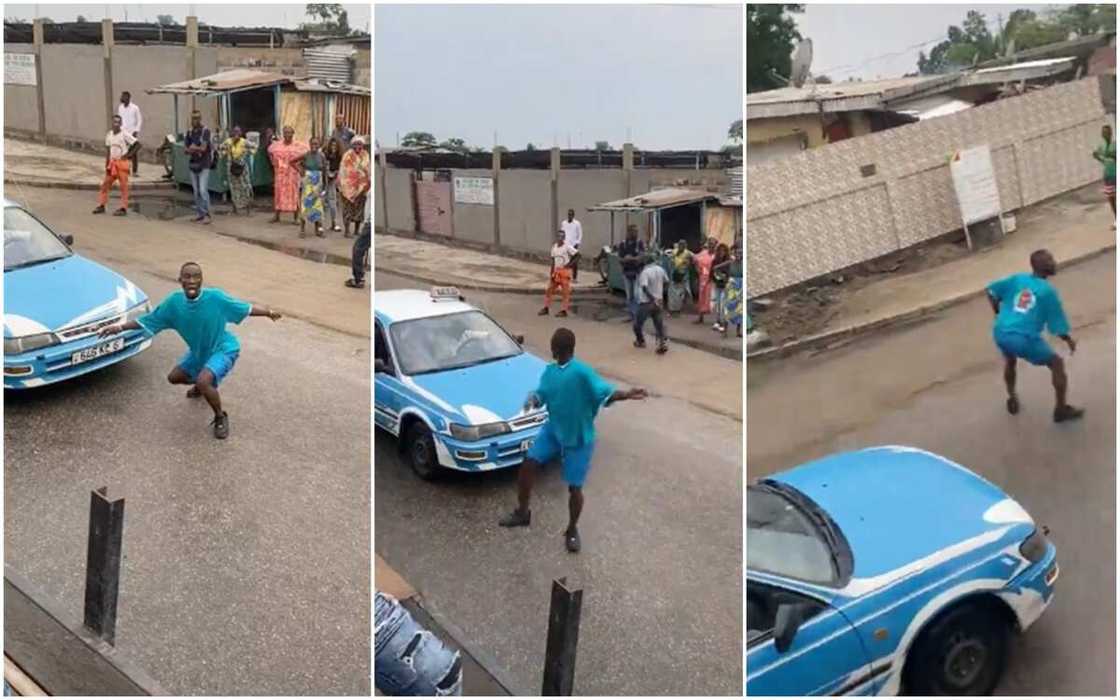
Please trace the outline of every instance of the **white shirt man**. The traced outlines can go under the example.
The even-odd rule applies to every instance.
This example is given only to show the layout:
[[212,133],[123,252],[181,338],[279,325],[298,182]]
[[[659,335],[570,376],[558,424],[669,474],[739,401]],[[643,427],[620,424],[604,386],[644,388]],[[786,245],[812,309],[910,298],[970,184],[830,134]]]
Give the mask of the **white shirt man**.
[[573,256],[578,252],[566,240],[563,242],[558,242],[551,248],[551,256],[553,264],[553,271],[567,268],[571,263]]
[[574,218],[574,212],[569,211],[569,218],[562,221],[560,225],[565,235],[565,242],[573,248],[578,249],[582,242],[582,227],[580,222]]
[[126,104],[122,101],[118,106],[118,114],[121,118],[122,122],[122,130],[127,132],[131,135],[139,135],[142,128],[143,121],[141,112],[138,105],[130,102]]

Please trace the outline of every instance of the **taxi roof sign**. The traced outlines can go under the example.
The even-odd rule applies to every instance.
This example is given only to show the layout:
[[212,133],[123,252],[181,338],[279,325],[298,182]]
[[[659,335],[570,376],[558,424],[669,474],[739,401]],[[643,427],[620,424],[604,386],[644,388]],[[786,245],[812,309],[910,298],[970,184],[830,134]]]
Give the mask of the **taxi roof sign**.
[[430,294],[432,301],[461,301],[462,297],[458,288],[450,286],[431,287]]

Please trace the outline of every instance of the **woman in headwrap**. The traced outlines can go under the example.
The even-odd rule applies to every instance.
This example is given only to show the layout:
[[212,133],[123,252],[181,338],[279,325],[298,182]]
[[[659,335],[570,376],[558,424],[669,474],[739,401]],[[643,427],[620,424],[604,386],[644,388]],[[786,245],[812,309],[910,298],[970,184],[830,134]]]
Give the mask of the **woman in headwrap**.
[[253,191],[250,174],[250,161],[255,151],[253,144],[243,137],[241,126],[234,126],[231,132],[231,136],[222,143],[220,147],[221,154],[226,157],[226,171],[234,214],[242,213],[249,216],[253,199]]
[[293,216],[293,221],[298,219],[300,172],[291,166],[292,161],[307,152],[307,145],[294,140],[294,129],[287,125],[283,130],[283,139],[272,142],[268,149],[274,172],[274,213],[273,223],[279,222],[281,214],[291,212]]
[[365,216],[365,207],[367,195],[371,185],[370,158],[369,154],[365,149],[365,140],[357,135],[351,142],[351,147],[343,156],[340,167],[338,186],[343,212],[343,223],[344,237],[351,237],[350,224],[353,223],[353,235],[357,235]]
[[314,224],[316,237],[326,237],[321,228],[325,207],[326,158],[320,149],[320,143],[318,137],[311,137],[308,152],[293,159],[289,165],[301,173],[300,186],[300,238],[305,237],[306,223],[310,221]]

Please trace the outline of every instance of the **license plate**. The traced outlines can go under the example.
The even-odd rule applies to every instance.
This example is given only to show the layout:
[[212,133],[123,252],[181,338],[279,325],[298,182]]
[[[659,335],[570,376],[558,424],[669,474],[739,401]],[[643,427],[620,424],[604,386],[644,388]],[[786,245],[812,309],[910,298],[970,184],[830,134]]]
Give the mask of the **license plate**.
[[84,349],[72,354],[71,363],[76,364],[87,362],[119,351],[124,347],[124,338],[118,338],[109,342]]
[[521,442],[521,452],[527,452],[530,448],[532,444],[532,440],[525,440]]

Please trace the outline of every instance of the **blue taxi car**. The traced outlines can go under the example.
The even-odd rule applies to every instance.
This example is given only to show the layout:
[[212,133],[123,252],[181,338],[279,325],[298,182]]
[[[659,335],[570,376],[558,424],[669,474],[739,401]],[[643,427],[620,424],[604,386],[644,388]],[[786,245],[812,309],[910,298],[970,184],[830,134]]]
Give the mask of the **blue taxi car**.
[[908,694],[927,695],[971,695],[991,693],[1001,678],[1012,636],[1029,628],[1051,603],[1058,572],[1055,547],[1022,507],[997,487],[963,467],[938,455],[908,447],[879,447],[813,461],[748,486],[746,694],[767,696]]
[[437,288],[430,291],[410,290],[374,291],[374,342],[375,425],[398,437],[402,451],[414,472],[423,479],[434,479],[444,469],[478,472],[518,465],[548,416],[545,409],[524,410],[525,399],[536,387],[546,362],[521,348],[522,339],[512,336],[484,312],[465,302],[455,288]]
[[150,346],[152,340],[141,330],[127,332],[110,339],[98,338],[98,331],[105,326],[134,319],[150,310],[149,298],[130,281],[109,269],[71,251],[72,236],[59,236],[25,208],[4,199],[4,388],[16,390],[37,387],[72,378],[127,359]]

